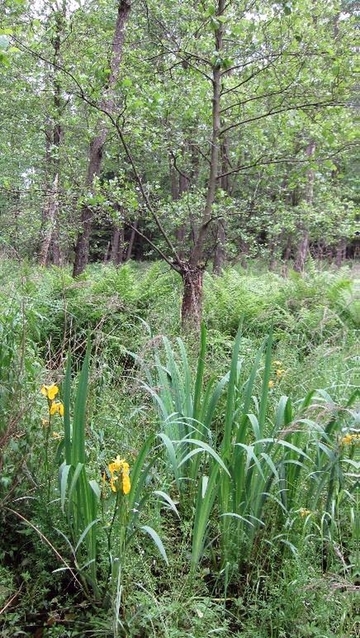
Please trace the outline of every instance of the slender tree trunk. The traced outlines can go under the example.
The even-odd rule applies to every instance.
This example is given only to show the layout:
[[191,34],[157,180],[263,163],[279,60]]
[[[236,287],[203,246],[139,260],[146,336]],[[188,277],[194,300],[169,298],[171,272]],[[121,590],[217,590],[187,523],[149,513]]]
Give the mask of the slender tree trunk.
[[51,245],[51,249],[52,263],[56,266],[61,266],[63,262],[63,257],[62,252],[60,246],[59,236],[58,219],[55,222],[55,227],[52,239]]
[[[217,234],[213,262],[213,271],[215,275],[219,275],[223,269],[226,257],[226,252],[225,248],[226,244],[226,227],[224,218],[220,218],[217,224]],[[230,165],[228,160],[229,150],[229,146],[228,139],[226,138],[222,140],[220,148],[221,160],[220,159],[222,176],[220,182],[221,189],[228,194],[230,190],[229,177],[226,173]]]
[[48,193],[47,200],[43,211],[38,256],[39,265],[46,266],[52,256],[53,262],[59,265],[60,261],[60,252],[58,227],[59,197],[60,151],[63,138],[63,130],[61,122],[61,117],[64,106],[64,101],[62,97],[62,90],[59,75],[59,65],[61,61],[61,40],[63,36],[65,23],[65,10],[55,12],[55,35],[53,41],[53,61],[51,66],[54,116],[47,127],[46,134],[46,154],[47,189]]
[[341,239],[338,244],[336,248],[336,253],[335,262],[337,267],[341,267],[342,264],[346,257],[346,239]]
[[[89,206],[83,205],[81,211],[81,229],[78,234],[75,252],[75,259],[73,271],[73,277],[76,277],[84,271],[88,263],[89,255],[89,246],[90,236],[93,219],[93,211]],[[88,170],[86,182],[89,187],[91,187],[95,177],[100,175],[102,159],[103,149],[107,135],[107,129],[103,123],[100,132],[92,141],[90,145]]]
[[131,228],[131,232],[128,244],[125,260],[128,261],[132,258],[133,249],[135,240],[137,225],[138,227],[138,221],[135,221],[132,230]]
[[49,250],[53,235],[54,226],[58,212],[59,205],[58,198],[58,174],[55,174],[54,181],[48,197],[48,202],[44,211],[43,220],[42,240],[41,243],[38,260],[40,266],[46,266],[47,264]]
[[[300,227],[299,231],[301,235],[295,259],[294,270],[298,272],[303,272],[309,249],[309,233],[306,222]],[[309,206],[313,206],[315,173],[311,167],[307,174],[307,181],[304,200]],[[306,154],[309,159],[313,157],[316,149],[316,145],[314,141],[310,141],[306,150]]]
[[[220,63],[215,63],[212,70],[212,130],[209,172],[205,204],[201,222],[188,262],[179,269],[183,280],[182,325],[185,330],[192,329],[199,330],[201,321],[203,275],[206,241],[209,233],[219,174],[220,164],[220,145],[221,123],[220,117],[221,85],[222,72]],[[214,33],[215,37],[215,49],[220,60],[223,47],[223,38],[224,24],[223,20],[218,20],[218,25]],[[216,18],[222,18],[225,12],[226,0],[217,0]]]
[[304,230],[301,237],[300,242],[297,249],[296,258],[294,264],[294,270],[297,272],[303,272],[304,269],[309,247],[309,235],[308,231]]
[[114,265],[118,266],[123,262],[124,252],[124,228],[116,225],[113,229],[112,237],[111,242],[110,256],[110,260]]
[[[114,95],[115,86],[119,76],[122,54],[125,36],[125,27],[131,7],[131,0],[119,0],[117,17],[111,53],[110,68],[110,74],[107,86],[105,88],[105,93],[100,105],[100,110],[105,113],[113,114],[115,110]],[[82,273],[88,263],[90,234],[93,220],[93,213],[91,208],[85,205],[81,210],[80,230],[79,231],[75,249],[75,258],[73,272],[74,277]],[[90,144],[88,168],[86,182],[87,186],[91,188],[94,182],[94,178],[100,175],[102,162],[103,150],[106,141],[108,130],[108,126],[103,118],[99,120],[97,133]]]

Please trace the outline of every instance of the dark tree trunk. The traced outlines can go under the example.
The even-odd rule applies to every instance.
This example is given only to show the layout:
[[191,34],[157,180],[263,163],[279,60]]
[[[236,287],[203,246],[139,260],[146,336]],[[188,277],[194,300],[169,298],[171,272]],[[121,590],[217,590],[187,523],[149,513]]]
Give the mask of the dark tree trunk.
[[[102,113],[111,115],[115,112],[114,91],[119,75],[120,67],[125,35],[125,27],[131,6],[131,0],[119,0],[117,17],[112,45],[110,65],[110,74],[107,85],[104,88],[104,96],[99,106]],[[93,211],[86,205],[82,207],[81,214],[80,227],[75,249],[75,257],[73,271],[74,277],[82,273],[88,263],[89,253],[89,243],[91,230],[93,219]],[[102,161],[103,149],[106,141],[108,129],[104,119],[99,119],[98,132],[90,144],[88,168],[86,182],[87,186],[91,188],[95,177],[100,175]]]
[[336,253],[335,262],[337,267],[341,267],[342,264],[346,257],[346,239],[341,239],[336,248]]
[[[89,246],[90,236],[93,218],[93,211],[89,206],[83,205],[81,211],[81,228],[78,234],[75,250],[75,258],[73,270],[73,277],[76,277],[84,271],[88,263],[89,255]],[[101,167],[103,150],[107,134],[107,130],[104,125],[101,131],[90,144],[88,172],[87,177],[87,184],[91,187],[95,176],[99,176]]]
[[286,241],[285,248],[283,254],[283,259],[286,264],[288,263],[291,257],[292,252],[293,248],[293,239],[290,234],[289,236],[288,234]]
[[56,223],[55,228],[53,234],[51,245],[51,253],[52,263],[56,266],[61,266],[63,263],[63,257],[62,252],[60,248],[59,235],[58,225]]
[[112,235],[110,253],[110,260],[114,265],[118,266],[123,262],[124,258],[124,227],[114,226]]
[[183,292],[181,314],[182,326],[187,331],[199,331],[201,323],[202,311],[203,277],[203,270],[197,267],[193,268],[187,264],[185,265],[180,272],[183,283]]
[[[202,302],[203,269],[205,260],[206,244],[213,219],[212,218],[213,209],[220,172],[220,154],[221,132],[220,107],[221,99],[222,75],[221,65],[215,63],[212,69],[212,129],[209,172],[205,204],[201,222],[196,235],[186,268],[181,271],[184,288],[182,306],[182,324],[185,329],[191,329],[200,330]],[[218,0],[216,16],[220,18],[214,34],[215,42],[215,49],[220,57],[223,50],[223,43],[224,23],[221,19],[224,15],[226,7],[226,0]]]

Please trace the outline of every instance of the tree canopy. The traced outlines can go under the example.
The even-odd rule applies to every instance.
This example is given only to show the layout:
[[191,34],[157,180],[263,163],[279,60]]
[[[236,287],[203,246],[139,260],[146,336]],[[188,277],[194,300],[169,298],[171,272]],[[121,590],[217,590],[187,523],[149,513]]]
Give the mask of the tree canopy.
[[80,274],[90,259],[111,260],[118,264],[131,257],[149,259],[160,256],[183,277],[184,288],[183,312],[200,317],[202,272],[210,264],[218,272],[227,261],[243,260],[262,253],[272,261],[292,258],[295,268],[302,271],[308,253],[340,261],[356,249],[355,233],[358,214],[355,161],[355,3],[329,0],[306,0],[260,3],[255,0],[147,1],[38,0],[5,0],[0,26],[0,89],[2,106],[0,192],[0,229],[3,245],[21,256],[35,256],[43,264],[74,263],[74,275]]

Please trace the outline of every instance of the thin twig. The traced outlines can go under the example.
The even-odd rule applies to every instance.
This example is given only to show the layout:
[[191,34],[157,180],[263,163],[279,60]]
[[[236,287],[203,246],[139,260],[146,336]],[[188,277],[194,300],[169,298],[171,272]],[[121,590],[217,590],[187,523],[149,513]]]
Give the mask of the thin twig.
[[56,556],[65,566],[70,572],[72,576],[79,586],[82,588],[82,584],[77,577],[74,571],[71,567],[49,540],[41,531],[39,528],[21,514],[11,508],[7,507],[5,509],[10,512],[14,514],[21,519],[24,523],[28,525],[37,532],[40,537],[52,550]]

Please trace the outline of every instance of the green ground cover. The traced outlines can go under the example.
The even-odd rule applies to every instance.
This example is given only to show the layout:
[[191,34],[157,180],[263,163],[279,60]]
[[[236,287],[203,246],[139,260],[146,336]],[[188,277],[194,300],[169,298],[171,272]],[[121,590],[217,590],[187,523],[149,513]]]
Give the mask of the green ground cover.
[[42,269],[2,259],[0,267],[0,636],[46,636],[50,637],[105,636],[169,638],[219,636],[251,638],[349,638],[359,635],[360,537],[359,503],[359,277],[351,265],[339,270],[320,270],[311,265],[305,275],[269,273],[258,265],[253,270],[227,269],[219,278],[206,274],[202,335],[180,335],[180,281],[161,264],[126,264],[120,268],[93,266],[75,282],[66,269]]

